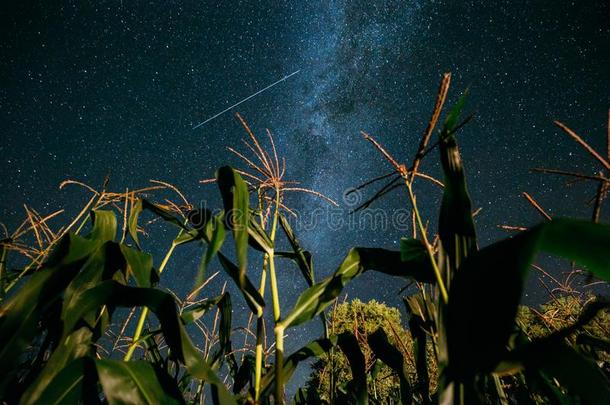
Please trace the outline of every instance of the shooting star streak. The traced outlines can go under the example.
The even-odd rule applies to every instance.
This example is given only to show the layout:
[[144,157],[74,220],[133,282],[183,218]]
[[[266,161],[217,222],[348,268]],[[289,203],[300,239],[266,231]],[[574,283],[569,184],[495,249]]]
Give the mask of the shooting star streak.
[[259,94],[284,81],[300,72],[300,70],[298,70],[288,75],[273,83],[262,89],[247,97],[235,104],[218,113],[202,122],[198,124],[192,128],[194,130],[209,122],[239,105],[245,102]]

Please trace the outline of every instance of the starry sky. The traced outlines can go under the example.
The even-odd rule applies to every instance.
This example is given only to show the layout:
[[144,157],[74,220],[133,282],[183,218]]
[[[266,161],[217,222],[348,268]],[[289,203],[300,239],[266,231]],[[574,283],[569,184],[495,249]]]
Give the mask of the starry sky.
[[[0,6],[0,179],[0,220],[11,227],[23,218],[23,203],[45,213],[61,207],[75,212],[88,196],[78,189],[58,190],[59,182],[70,177],[98,186],[111,171],[111,188],[121,190],[145,184],[149,178],[176,183],[193,202],[219,205],[217,188],[197,183],[223,164],[240,164],[224,147],[238,146],[245,134],[232,113],[239,111],[262,138],[266,127],[274,133],[279,152],[288,162],[287,176],[342,203],[341,217],[347,218],[344,191],[389,170],[387,163],[361,138],[360,129],[373,134],[399,160],[410,163],[429,118],[442,72],[454,74],[448,102],[453,103],[465,88],[471,89],[467,110],[477,117],[459,136],[474,206],[483,208],[476,220],[482,246],[507,235],[497,224],[530,225],[541,219],[519,194],[527,190],[553,215],[590,216],[588,201],[596,190],[592,184],[565,185],[563,179],[528,172],[531,167],[544,166],[594,174],[600,167],[551,123],[560,118],[599,150],[605,150],[605,135],[610,96],[610,7],[607,1],[292,1],[33,1],[3,2]],[[352,245],[394,248],[399,238],[410,231],[390,226],[383,230],[331,226],[322,219],[314,229],[298,233],[303,246],[313,252],[318,279],[331,273]],[[368,273],[347,289],[348,295],[400,305],[398,291],[404,283]],[[179,291],[189,289],[200,251],[184,249],[175,257],[161,280]],[[297,269],[287,262],[279,274],[283,308],[289,308],[305,285]],[[423,214],[435,226],[440,192],[421,182],[417,190]],[[286,199],[289,206],[304,214],[327,209],[325,203],[311,196],[294,194]],[[296,70],[301,72],[193,131],[192,127]],[[373,206],[388,213],[408,205],[406,193],[401,188]],[[165,239],[148,242],[157,264],[175,230],[159,229]],[[294,332],[300,338],[289,341],[288,351],[319,332],[317,325]],[[435,152],[422,164],[426,173],[441,176]],[[535,300],[539,285],[532,283],[527,296]],[[220,276],[211,289],[219,289],[224,281]],[[234,306],[244,308],[239,297]]]

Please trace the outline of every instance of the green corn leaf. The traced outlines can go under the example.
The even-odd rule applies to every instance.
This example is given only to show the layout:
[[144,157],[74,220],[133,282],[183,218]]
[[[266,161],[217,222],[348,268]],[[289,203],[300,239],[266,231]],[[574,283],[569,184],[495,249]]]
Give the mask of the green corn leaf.
[[[312,287],[315,282],[315,278],[313,266],[313,259],[311,253],[302,248],[288,221],[281,213],[279,216],[281,228],[282,228],[292,248],[293,252],[281,253],[276,252],[275,255],[289,258],[295,262],[299,268],[308,286]],[[321,311],[320,315],[320,319],[324,329],[325,338],[329,336],[328,325],[325,313]]]
[[250,219],[249,194],[246,184],[238,173],[234,172],[233,205],[233,209],[231,213],[231,219],[233,227],[235,243],[235,248],[239,269],[239,276],[238,280],[240,288],[244,288],[246,282],[247,260],[248,243],[249,235],[248,231]]
[[[211,238],[211,234],[206,238],[205,227],[208,222],[202,222],[201,216],[209,211],[193,210],[188,212],[188,221],[183,219],[178,218],[175,214],[144,199],[141,199],[143,209],[149,210],[166,221],[180,228],[180,231],[176,238],[172,241],[173,246],[177,246],[196,241],[204,240],[208,244]],[[195,227],[192,230],[186,223],[189,222]]]
[[454,130],[458,127],[458,122],[463,110],[467,100],[469,92],[468,89],[466,89],[451,110],[445,119],[441,133],[441,140],[453,134]]
[[[507,357],[506,361],[500,364],[496,371],[509,370],[528,360],[537,356],[539,352],[544,352],[547,347],[551,347],[563,344],[565,340],[575,333],[582,330],[587,325],[602,311],[606,311],[610,309],[610,302],[603,299],[595,299],[588,302],[582,309],[577,319],[570,325],[554,331],[548,335],[541,338],[533,339],[528,338],[522,331],[520,325],[515,331],[509,342],[509,346],[511,350]],[[582,334],[579,336],[586,336]]]
[[528,357],[523,359],[525,367],[541,370],[546,376],[556,379],[562,387],[566,388],[569,394],[578,396],[585,404],[610,404],[610,382],[608,378],[594,361],[583,356],[565,343],[544,346],[535,352],[529,353]]
[[[455,136],[450,135],[457,124],[467,97],[467,92],[459,100],[453,108],[446,119],[440,135],[440,156],[444,174],[444,189],[440,211],[438,230],[442,249],[449,265],[449,269],[454,270],[458,268],[465,257],[475,250],[477,245],[475,228],[472,216],[472,206],[466,185],[463,165]],[[449,273],[445,275],[447,285],[453,274]]]
[[[596,363],[566,345],[566,339],[587,325],[597,316],[599,312],[610,308],[610,302],[597,299],[586,303],[575,322],[544,337],[531,340],[518,327],[509,342],[511,350],[506,359],[499,364],[496,370],[500,374],[522,371],[528,387],[533,392],[542,392],[550,398],[553,403],[570,404],[574,403],[574,396],[580,397],[586,403],[598,403],[591,398],[598,398],[601,404],[607,402],[610,395],[610,382]],[[579,338],[585,336],[590,337],[582,333]],[[561,389],[555,383],[559,382]],[[581,343],[577,338],[577,344]]]
[[[98,284],[103,280],[111,279],[117,271],[124,271],[126,268],[126,262],[118,244],[108,241],[92,252],[76,276],[65,289],[62,310],[62,320],[70,313],[75,305],[78,305],[79,298],[84,292]],[[95,328],[98,318],[98,312],[92,311],[83,318],[91,328]]]
[[105,397],[109,404],[175,404],[184,403],[177,386],[169,388],[167,382],[173,382],[169,376],[165,376],[162,383],[158,377],[159,370],[157,373],[150,363],[143,361],[132,361],[128,362],[104,359],[95,361],[97,372]]
[[182,232],[174,239],[172,243],[176,246],[177,246],[189,243],[194,241],[201,240],[203,237],[203,233],[197,230],[193,229],[194,230],[190,230],[187,232]]
[[493,244],[469,256],[455,276],[450,294],[447,331],[449,348],[449,359],[452,375],[458,379],[470,376],[479,371],[492,371],[505,354],[507,341],[512,332],[524,284],[530,270],[530,265],[539,251],[547,252],[573,261],[584,266],[595,275],[607,281],[610,279],[610,226],[575,219],[555,219],[536,226],[513,237]]
[[217,256],[225,272],[232,278],[240,289],[245,299],[247,304],[254,313],[258,314],[262,313],[262,309],[265,304],[263,299],[257,289],[247,277],[245,279],[245,284],[243,288],[240,286],[239,279],[239,268],[220,252],[218,252]]
[[61,370],[57,370],[56,376],[47,384],[42,386],[43,391],[39,396],[34,398],[24,396],[20,403],[25,405],[34,404],[47,404],[58,405],[70,403],[89,403],[93,404],[100,403],[97,388],[97,375],[94,360],[88,357],[84,357],[74,360]]
[[[29,346],[32,339],[39,333],[38,324],[46,309],[58,300],[63,291],[77,275],[92,253],[97,251],[103,244],[114,239],[116,235],[117,223],[113,213],[108,211],[92,211],[91,216],[93,223],[91,231],[86,237],[81,237],[71,233],[65,236],[60,240],[43,267],[32,275],[26,284],[12,297],[3,303],[0,313],[0,375],[9,376],[15,372],[14,366],[22,353]],[[6,388],[4,384],[11,379],[3,378],[0,384],[0,398]]]
[[[256,288],[240,269],[218,250],[216,254],[224,270],[234,281],[240,289],[246,300],[246,302],[253,312],[257,313],[261,313],[264,306],[264,301]],[[190,229],[177,218],[167,211],[148,202],[143,199],[143,208],[149,209],[168,221],[180,227],[185,231],[174,240],[174,245],[179,245],[202,239],[209,243],[212,235],[208,238],[205,231],[194,229]],[[219,184],[224,201],[229,198],[233,202],[233,194],[231,186],[226,184],[230,181],[226,180],[221,182],[222,186]],[[227,176],[227,170],[233,173],[232,169],[228,168],[222,168],[223,178]],[[199,222],[195,222],[195,226],[199,226]],[[191,220],[193,220],[193,213],[191,213]],[[233,207],[230,203],[229,207]],[[197,215],[204,215],[200,213]]]
[[[246,302],[253,312],[257,313],[261,313],[264,306],[264,301],[258,291],[245,274],[241,272],[239,267],[232,262],[218,250],[216,254],[224,270],[235,282],[244,296]],[[190,229],[171,213],[142,199],[144,209],[149,209],[160,216],[164,219],[180,227],[184,232],[173,241],[174,245],[179,245],[202,239],[209,243],[211,242],[206,235],[205,230]],[[232,207],[233,195],[232,188],[228,183],[230,181],[225,179],[229,172],[232,176],[233,171],[229,168],[222,168],[217,176],[220,180],[220,172],[225,180],[219,183],[224,202],[230,198],[229,211]],[[193,220],[193,213],[191,213],[191,220]],[[195,226],[201,225],[198,221]],[[197,215],[204,215],[200,213]]]
[[57,245],[42,268],[51,268],[61,266],[66,266],[82,260],[104,243],[115,239],[117,228],[116,217],[112,211],[107,211],[93,210],[90,215],[92,222],[92,228],[89,234],[84,237],[79,236],[73,233],[66,234],[57,244]]
[[217,353],[213,357],[212,367],[222,363],[225,355],[232,352],[231,347],[231,339],[232,309],[232,303],[230,294],[227,292],[223,294],[221,301],[219,301],[218,306],[220,313],[220,319],[218,336],[219,342],[219,348]]
[[[152,256],[128,247],[110,241],[105,243],[89,256],[77,275],[65,289],[62,314],[62,320],[78,300],[78,296],[101,281],[110,279],[121,280],[125,284],[128,275],[132,275],[135,279],[137,284],[144,287],[151,286],[152,282],[159,280],[152,267]],[[106,309],[101,315],[94,311],[86,316],[85,319],[91,328],[96,328],[98,334],[104,333],[110,309]]]
[[186,324],[192,323],[199,319],[220,303],[224,296],[224,294],[211,298],[205,299],[196,305],[190,307],[182,312],[181,317],[182,321]]
[[152,212],[166,221],[188,232],[190,229],[185,225],[185,221],[180,219],[175,216],[175,214],[163,208],[158,206],[151,202],[145,199],[141,199],[142,209],[148,210]]
[[436,334],[434,314],[436,313],[435,306],[429,297],[424,298],[419,294],[403,298],[409,318],[409,329],[413,338],[413,351],[414,355],[417,375],[417,388],[425,405],[430,403],[429,380],[427,356],[427,336]]
[[223,202],[225,217],[225,222],[229,229],[233,230],[233,235],[238,266],[238,275],[237,282],[239,287],[243,289],[245,286],[245,278],[247,267],[248,229],[250,215],[249,196],[247,186],[239,174],[229,167],[225,166],[220,168],[216,174],[216,178]]
[[121,244],[120,247],[121,252],[127,264],[128,272],[135,279],[138,286],[143,287],[149,287],[154,283],[158,281],[158,275],[153,268],[153,259],[151,255],[131,248],[125,245]]
[[424,322],[423,319],[416,315],[411,315],[409,322],[409,328],[413,337],[413,350],[415,359],[417,375],[417,388],[423,400],[424,405],[430,403],[429,381],[429,377],[427,361],[427,336],[423,327]]
[[307,388],[300,387],[297,391],[293,399],[295,405],[325,404],[319,396],[317,391],[315,387],[305,387]]
[[314,284],[315,280],[313,270],[311,253],[302,249],[298,240],[286,218],[282,215],[279,216],[281,226],[293,250],[293,254],[290,258],[294,260],[298,266],[305,280],[310,287]]
[[251,214],[251,210],[249,204],[249,195],[247,186],[241,176],[230,167],[224,166],[219,169],[216,175],[217,182],[223,202],[225,215],[225,223],[229,229],[233,230],[233,235],[238,266],[238,277],[236,281],[241,289],[246,288],[247,254],[249,244],[256,247],[262,246],[269,254],[271,243],[265,233],[256,222]]
[[223,223],[220,217],[217,216],[210,220],[206,226],[206,236],[209,232],[209,242],[204,255],[200,263],[195,283],[193,290],[196,290],[205,281],[206,271],[209,264],[213,258],[219,251],[223,244],[225,239],[225,231]]
[[333,336],[329,338],[321,338],[313,341],[307,344],[286,358],[284,360],[283,372],[284,374],[284,381],[289,381],[300,362],[314,357],[318,357],[323,354],[328,352],[332,348],[336,346],[337,342],[337,336]]
[[[249,241],[250,246],[259,251],[267,253],[271,253],[274,244],[269,237],[256,220],[254,215],[249,215],[249,224],[248,229],[249,237]],[[251,213],[253,212],[251,209]]]
[[401,401],[403,405],[407,405],[412,403],[412,392],[407,372],[405,360],[402,352],[390,343],[386,334],[382,328],[380,328],[368,336],[368,342],[369,346],[378,359],[379,359],[391,368],[398,375],[400,382]]
[[610,403],[610,380],[593,360],[584,356],[566,344],[566,338],[593,320],[599,311],[606,310],[610,307],[609,302],[595,300],[586,305],[577,319],[574,323],[549,335],[532,341],[521,339],[520,345],[510,352],[507,357],[507,361],[500,363],[499,371],[510,369],[524,369],[526,376],[533,378],[548,391],[550,395],[560,398],[566,397],[560,392],[556,392],[552,385],[545,382],[548,378],[558,381],[561,386],[566,389],[568,394],[572,396],[576,395],[586,403]]
[[234,394],[239,394],[249,383],[252,387],[254,377],[255,363],[255,358],[252,354],[248,353],[244,356],[242,363],[234,376],[233,391]]
[[[430,263],[427,259],[421,262],[421,254],[414,254],[411,260],[402,261],[400,252],[374,248],[353,248],[333,275],[314,285],[301,294],[292,310],[281,322],[284,328],[295,326],[310,320],[325,309],[339,295],[346,284],[367,270],[375,270],[389,275],[410,278],[423,282],[434,282],[434,274]],[[425,249],[422,244],[420,249]]]
[[90,233],[86,238],[90,240],[98,241],[101,243],[115,240],[117,232],[117,222],[115,214],[111,211],[93,210],[91,213],[93,227]]
[[432,298],[428,296],[424,299],[421,295],[417,294],[402,298],[409,316],[416,316],[420,318],[423,326],[431,333],[435,333],[434,329],[436,324],[435,315],[437,310],[434,302]]
[[[88,327],[81,327],[70,334],[67,339],[63,340],[50,357],[46,365],[36,379],[28,388],[23,395],[21,399],[23,403],[31,404],[43,402],[47,404],[47,400],[41,401],[44,395],[51,395],[47,388],[54,384],[64,385],[56,380],[66,378],[71,381],[78,380],[77,376],[73,376],[69,374],[59,377],[60,372],[71,363],[75,360],[92,354],[92,345],[91,347],[92,333]],[[61,396],[75,395],[80,397],[80,392],[68,387],[65,393],[61,394],[53,394]],[[84,378],[84,371],[80,368],[85,366],[78,362],[79,366],[75,365],[73,367],[81,371],[81,378]]]
[[235,404],[235,400],[229,393],[223,383],[213,371],[209,364],[205,361],[191,341],[177,312],[174,300],[170,294],[151,288],[128,287],[113,281],[104,281],[95,287],[88,290],[80,296],[79,305],[76,305],[64,322],[64,334],[69,333],[84,315],[103,305],[124,307],[145,306],[156,315],[160,322],[162,331],[166,342],[173,354],[187,369],[191,375],[211,384],[221,404]]
[[354,335],[350,332],[344,332],[338,336],[337,344],[343,352],[348,360],[351,369],[352,379],[348,384],[347,388],[348,392],[347,393],[351,398],[355,404],[364,405],[368,405],[368,395],[366,369],[366,362],[358,341]]
[[147,361],[151,363],[155,368],[162,369],[166,369],[167,363],[165,358],[163,358],[159,345],[155,337],[163,332],[159,329],[142,335],[138,338],[138,342],[142,342],[145,349],[146,357]]
[[236,178],[238,174],[229,166],[222,166],[215,174],[216,180],[221,196],[223,202],[223,206],[225,213],[229,213],[233,210],[234,204],[234,190],[236,186]]
[[[247,241],[252,248],[269,253],[272,251],[273,243],[268,236],[256,221],[255,216],[252,214],[253,210],[249,208],[249,197],[246,184],[238,173],[228,166],[225,166],[220,168],[216,174],[217,183],[220,191],[226,216],[225,225],[234,231],[234,236],[238,236],[240,249],[244,249],[241,244],[245,238],[244,231],[247,231],[248,236]],[[235,225],[240,225],[238,231],[239,235],[235,235],[235,229]]]
[[377,359],[376,359],[374,364],[372,368],[371,367],[370,375],[373,380],[376,380],[379,376],[380,371],[382,370],[383,366],[384,363],[381,360]]
[[[427,271],[433,272],[428,254],[422,241],[418,239],[408,238],[400,238],[400,261],[416,267],[419,269],[427,269]],[[427,282],[434,282],[435,280],[432,273],[429,278],[424,277],[424,274],[419,275],[420,281]]]
[[591,347],[605,352],[610,354],[610,340],[598,338],[585,333],[583,333],[578,335],[577,340],[577,344]]
[[574,398],[569,396],[566,392],[561,390],[557,385],[557,382],[546,376],[539,370],[523,370],[523,381],[532,393],[539,393],[548,398],[548,404],[567,405],[575,405]]
[[138,231],[138,224],[139,216],[143,209],[142,199],[138,199],[133,206],[130,213],[128,220],[128,231],[137,248],[141,251],[141,247],[139,242]]

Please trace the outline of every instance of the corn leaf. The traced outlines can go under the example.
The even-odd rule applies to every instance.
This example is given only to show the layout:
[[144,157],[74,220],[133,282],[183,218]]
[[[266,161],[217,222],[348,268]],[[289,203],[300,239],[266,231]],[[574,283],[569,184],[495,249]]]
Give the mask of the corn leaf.
[[386,334],[382,328],[380,328],[368,336],[368,343],[375,356],[387,365],[398,375],[400,382],[401,401],[403,405],[407,405],[412,403],[412,392],[407,372],[405,360],[403,354],[394,346],[390,343]]
[[298,389],[293,399],[294,405],[324,404],[324,403],[320,397],[315,387],[310,386],[305,388],[301,387]]
[[[374,248],[353,248],[333,275],[314,285],[301,294],[292,310],[281,322],[285,328],[299,325],[310,320],[325,309],[339,295],[346,284],[367,270],[375,270],[389,275],[415,279],[424,282],[434,282],[434,275],[430,262],[426,260],[422,261],[420,252],[413,251],[412,261],[406,256],[402,261],[400,252]],[[422,244],[420,249],[425,249]]]
[[610,309],[610,303],[602,300],[594,300],[587,303],[574,323],[551,334],[533,341],[524,338],[519,333],[520,342],[508,355],[507,360],[498,366],[499,370],[520,368],[525,370],[527,375],[531,378],[533,373],[535,381],[543,384],[550,395],[560,398],[565,397],[561,392],[555,392],[550,384],[545,384],[548,378],[555,380],[572,396],[576,395],[586,403],[610,403],[610,380],[593,360],[584,356],[566,344],[566,338],[582,328],[593,320],[600,311]]
[[193,290],[196,290],[205,280],[206,270],[214,256],[218,253],[224,242],[225,238],[225,231],[224,226],[220,217],[216,216],[206,224],[206,237],[209,233],[209,242],[204,255],[200,263]]
[[535,256],[541,250],[573,261],[588,268],[592,273],[606,281],[610,281],[610,226],[575,219],[555,219],[536,226],[513,237],[493,244],[469,256],[454,277],[448,308],[448,328],[449,358],[452,376],[462,379],[479,371],[492,371],[505,354],[507,341],[512,331],[524,284]]
[[208,298],[203,300],[196,305],[190,307],[182,312],[181,317],[182,321],[186,324],[192,323],[199,319],[210,311],[214,307],[218,305],[224,297],[224,294],[211,298]]
[[[225,166],[220,168],[216,174],[217,183],[222,197],[225,216],[225,225],[234,232],[234,238],[237,237],[236,242],[240,244],[238,249],[245,249],[242,242],[246,239],[250,246],[257,250],[270,253],[273,245],[273,243],[268,236],[256,221],[251,209],[249,207],[249,197],[246,184],[238,173],[228,166]],[[247,232],[248,238],[243,234]],[[238,251],[238,258],[241,252]],[[235,234],[236,230],[239,234]]]
[[367,386],[366,363],[365,358],[360,348],[359,342],[351,332],[344,332],[338,336],[337,343],[348,360],[351,369],[352,379],[347,386],[348,391],[347,394],[350,399],[350,403],[364,405],[368,405],[368,391]]
[[[293,252],[276,252],[275,255],[277,256],[289,258],[295,262],[299,268],[308,286],[312,287],[315,282],[315,276],[313,266],[313,259],[311,253],[302,248],[288,221],[281,213],[279,216],[281,226],[292,248]],[[325,312],[320,312],[320,319],[324,329],[324,334],[326,338],[329,335],[327,322]]]
[[[65,289],[62,310],[62,321],[78,302],[80,295],[97,284],[102,280],[111,279],[117,271],[126,269],[126,263],[118,245],[113,242],[105,242],[102,246],[98,247],[88,258],[78,273]],[[93,311],[85,316],[85,320],[91,328],[95,327],[97,319],[97,314]]]
[[138,224],[139,216],[143,209],[142,199],[138,199],[133,206],[130,212],[128,220],[128,231],[137,248],[141,250],[138,234]]
[[134,278],[138,286],[143,287],[150,287],[153,283],[158,282],[158,275],[153,268],[153,259],[150,254],[138,251],[122,244],[119,247],[128,267],[128,274]]
[[[429,268],[431,272],[432,270],[429,257],[422,241],[418,239],[408,238],[400,238],[400,258],[401,262],[409,263],[420,268]],[[432,275],[428,282],[434,281]],[[425,276],[423,280],[419,280],[425,282]]]
[[[150,363],[143,361],[134,361],[128,362],[104,359],[95,361],[98,377],[108,404],[175,404],[184,403],[176,386],[172,389],[164,389],[163,385],[154,369]],[[171,380],[168,375],[164,380]]]
[[69,403],[89,403],[93,404],[100,403],[97,388],[97,375],[93,358],[84,357],[74,360],[61,370],[57,370],[56,376],[47,384],[41,387],[43,390],[39,397],[33,398],[24,397],[20,400],[22,404],[36,404],[40,403],[57,405]]
[[204,234],[198,230],[194,229],[185,232],[181,232],[172,242],[173,244],[177,246],[181,245],[200,240],[204,238]]
[[117,232],[117,221],[114,212],[110,211],[96,210],[91,210],[91,217],[93,226],[91,232],[86,238],[90,240],[97,241],[101,243],[115,240]]
[[219,251],[217,256],[224,270],[236,283],[242,293],[247,304],[253,312],[257,314],[262,313],[262,309],[265,305],[264,301],[257,289],[247,277],[245,277],[245,284],[243,288],[239,285],[239,271],[238,267]]
[[281,226],[293,250],[293,255],[289,256],[298,266],[305,280],[310,287],[314,284],[315,280],[313,269],[311,253],[302,249],[298,240],[286,218],[282,215],[279,216]]
[[273,243],[265,232],[256,220],[254,215],[250,215],[249,218],[248,232],[249,236],[248,242],[251,247],[255,249],[266,253],[270,253],[273,247]]
[[239,288],[244,288],[246,283],[247,256],[249,233],[250,213],[248,188],[246,184],[239,174],[229,167],[226,166],[219,169],[217,176],[217,182],[222,195],[225,211],[225,220],[233,232],[239,272],[238,281]]
[[610,340],[603,339],[595,337],[585,333],[583,333],[578,335],[577,340],[578,345],[582,345],[597,349],[605,352],[610,354]]
[[184,223],[185,221],[178,219],[174,214],[167,210],[145,199],[141,199],[142,209],[148,210],[152,212],[166,221],[186,231],[190,230]]
[[[442,248],[450,269],[454,270],[458,268],[465,257],[476,250],[476,234],[472,214],[472,207],[465,180],[463,165],[455,136],[451,135],[459,119],[467,97],[465,92],[450,112],[445,121],[440,136],[440,157],[444,175],[444,189],[440,211],[438,230]],[[445,275],[447,285],[453,275],[449,273]]]
[[166,342],[173,354],[187,369],[191,375],[211,384],[214,392],[218,397],[221,404],[235,404],[235,400],[229,393],[223,383],[213,371],[211,367],[203,358],[191,341],[177,312],[174,300],[170,294],[151,288],[128,287],[114,281],[109,280],[101,283],[95,287],[88,290],[80,296],[79,303],[64,321],[64,334],[69,333],[83,316],[91,311],[104,305],[124,307],[145,306],[155,314],[161,323],[161,328]]
[[427,357],[427,336],[424,329],[424,322],[422,318],[412,313],[409,320],[409,328],[413,337],[413,351],[416,365],[417,383],[417,388],[422,398],[424,404],[430,403],[429,380]]
[[537,352],[532,352],[528,358],[524,358],[524,363],[527,368],[539,369],[548,377],[556,379],[562,387],[566,388],[570,395],[577,395],[584,403],[593,404],[610,404],[610,382],[608,378],[594,361],[583,356],[571,347],[564,343],[543,347]]
[[[113,240],[116,235],[117,225],[116,219],[113,213],[108,211],[92,211],[91,216],[93,225],[90,233],[84,238],[73,234],[69,234],[63,237],[52,253],[42,269],[33,274],[25,285],[12,297],[4,303],[0,311],[0,375],[9,376],[15,372],[14,366],[21,354],[29,345],[31,341],[38,332],[38,323],[45,310],[58,300],[66,287],[78,274],[83,264],[87,262],[89,256],[107,241]],[[3,377],[0,387],[0,396],[2,398],[6,383],[11,379]]]
[[219,350],[213,357],[214,359],[213,364],[222,361],[226,353],[231,353],[231,340],[230,342],[231,333],[232,313],[233,311],[230,293],[226,292],[218,304],[218,306],[220,313],[220,320],[218,337],[219,343]]
[[[72,363],[75,359],[79,359],[92,354],[92,349],[91,345],[92,337],[92,331],[87,327],[81,327],[70,334],[55,350],[50,357],[46,365],[33,383],[27,389],[21,399],[22,403],[31,404],[42,402],[47,403],[49,399],[42,400],[44,395],[52,395],[48,389],[51,385],[56,384],[63,385],[57,379],[67,379],[73,382],[79,378],[77,375],[66,374],[62,377],[58,377],[65,367]],[[58,393],[53,395],[63,396],[74,395],[81,397],[80,386],[77,393],[76,388],[67,387],[65,393]],[[83,364],[72,366],[79,369],[81,381],[84,376]]]
[[255,367],[255,358],[252,354],[248,353],[244,357],[242,363],[236,373],[234,377],[233,389],[233,393],[236,394],[240,393],[248,384],[252,385]]

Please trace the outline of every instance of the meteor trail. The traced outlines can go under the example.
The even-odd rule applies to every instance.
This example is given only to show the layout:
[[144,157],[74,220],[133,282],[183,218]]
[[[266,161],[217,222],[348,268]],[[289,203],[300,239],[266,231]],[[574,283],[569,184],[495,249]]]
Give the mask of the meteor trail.
[[286,80],[292,76],[300,72],[300,69],[288,75],[273,83],[262,89],[247,97],[235,104],[218,113],[202,122],[198,124],[192,128],[194,130],[198,128],[228,111],[241,104],[245,102],[259,94],[280,83]]

